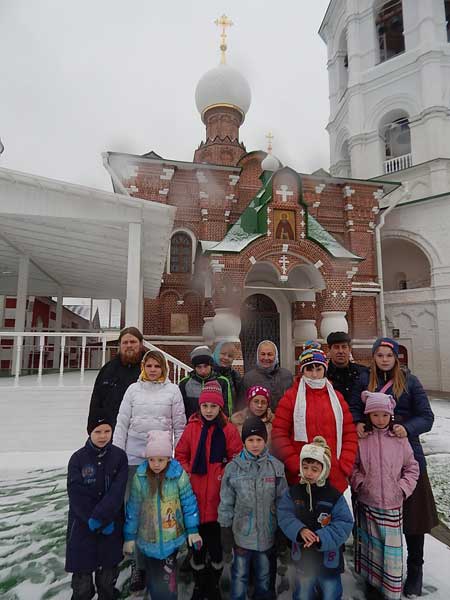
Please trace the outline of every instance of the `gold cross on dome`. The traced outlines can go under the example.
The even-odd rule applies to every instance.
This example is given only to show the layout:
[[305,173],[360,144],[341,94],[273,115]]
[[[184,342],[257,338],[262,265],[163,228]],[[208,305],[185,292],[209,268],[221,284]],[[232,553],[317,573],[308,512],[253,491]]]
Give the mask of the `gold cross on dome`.
[[271,154],[272,150],[272,142],[274,138],[272,132],[269,132],[265,137],[267,138],[268,142],[268,146],[267,150],[268,154]]
[[226,30],[233,25],[233,22],[224,14],[219,18],[214,21],[218,27],[222,27],[222,31],[220,35],[221,39],[220,49],[221,51],[221,64],[226,64],[226,55],[225,55],[227,48],[226,40],[227,36]]

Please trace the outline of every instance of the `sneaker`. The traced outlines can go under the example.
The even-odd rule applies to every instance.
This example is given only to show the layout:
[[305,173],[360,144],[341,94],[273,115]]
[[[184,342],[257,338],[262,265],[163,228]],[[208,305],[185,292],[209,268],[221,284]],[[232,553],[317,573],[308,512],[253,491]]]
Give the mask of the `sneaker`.
[[145,571],[141,570],[137,568],[136,563],[132,562],[131,573],[130,584],[129,588],[130,592],[137,592],[145,590]]

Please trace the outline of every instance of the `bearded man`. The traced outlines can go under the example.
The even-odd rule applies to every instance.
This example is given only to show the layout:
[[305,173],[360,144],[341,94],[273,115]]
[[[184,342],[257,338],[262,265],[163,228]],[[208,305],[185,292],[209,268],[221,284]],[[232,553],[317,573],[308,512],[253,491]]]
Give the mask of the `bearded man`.
[[139,329],[132,327],[127,327],[119,333],[119,352],[114,358],[105,364],[99,372],[95,382],[90,405],[89,416],[96,414],[100,411],[108,415],[109,422],[115,425],[121,402],[128,387],[138,379],[141,371],[141,363],[143,356],[143,336]]

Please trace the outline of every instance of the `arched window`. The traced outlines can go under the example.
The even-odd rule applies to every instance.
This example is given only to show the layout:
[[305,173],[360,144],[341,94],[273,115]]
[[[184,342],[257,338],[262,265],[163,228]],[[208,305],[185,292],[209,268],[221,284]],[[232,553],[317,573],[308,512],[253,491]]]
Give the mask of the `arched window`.
[[338,93],[338,100],[340,100],[345,93],[347,89],[348,85],[348,67],[349,65],[348,58],[347,37],[346,30],[344,30],[341,35],[337,57],[338,71],[339,86]]
[[398,171],[412,166],[411,143],[411,138],[409,122],[409,117],[405,112],[398,110],[386,115],[380,124],[380,136],[384,145],[384,171],[386,174]]
[[188,233],[178,232],[171,237],[170,256],[170,273],[191,273],[192,269],[192,241]]
[[405,51],[405,42],[403,28],[403,23],[402,0],[390,0],[387,2],[378,2],[375,19],[379,49],[379,54],[380,62],[383,62]]
[[447,41],[450,42],[450,0],[445,0],[444,5],[445,3],[445,13],[446,23],[447,37]]
[[382,240],[383,274],[385,292],[403,290],[409,290],[421,288],[426,288],[431,286],[431,266],[428,258],[422,250],[415,244],[404,239],[392,238]]

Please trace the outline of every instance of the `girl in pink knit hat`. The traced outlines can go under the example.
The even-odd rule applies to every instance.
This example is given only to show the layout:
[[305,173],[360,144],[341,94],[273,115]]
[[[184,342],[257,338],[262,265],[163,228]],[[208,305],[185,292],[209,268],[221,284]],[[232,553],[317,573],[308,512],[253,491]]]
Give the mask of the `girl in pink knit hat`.
[[191,416],[178,444],[175,451],[175,457],[190,476],[190,481],[199,505],[200,519],[199,532],[203,540],[203,548],[198,552],[194,551],[192,565],[195,583],[193,598],[220,600],[219,582],[223,568],[223,556],[220,538],[220,526],[218,522],[218,508],[220,500],[220,486],[226,464],[242,450],[242,443],[239,433],[235,426],[229,422],[223,411],[224,401],[220,384],[215,379],[206,382],[199,398],[199,411]]
[[265,423],[268,435],[267,444],[270,446],[272,423],[274,415],[270,408],[270,400],[271,402],[270,391],[265,386],[255,385],[249,388],[246,393],[247,407],[235,413],[231,416],[231,421],[238,429],[241,434],[243,425],[246,419],[253,416],[259,417]]
[[178,549],[186,540],[190,546],[201,548],[202,540],[198,532],[199,522],[198,505],[187,474],[178,461],[172,458],[172,435],[170,431],[149,431],[145,455],[147,460],[138,467],[132,481],[130,496],[126,505],[126,520],[124,528],[124,554],[134,554],[136,545],[141,556],[140,563],[143,567],[147,589],[153,600],[177,600],[176,561]]
[[351,484],[355,500],[355,521],[356,525],[355,548],[355,569],[365,579],[367,588],[366,598],[384,598],[390,600],[400,600],[402,590],[403,553],[402,542],[402,519],[403,503],[414,491],[419,475],[419,467],[410,444],[406,438],[397,437],[393,431],[393,420],[395,401],[392,396],[379,392],[364,391],[361,395],[366,419],[367,436],[359,439],[359,446],[356,460],[351,478]]

